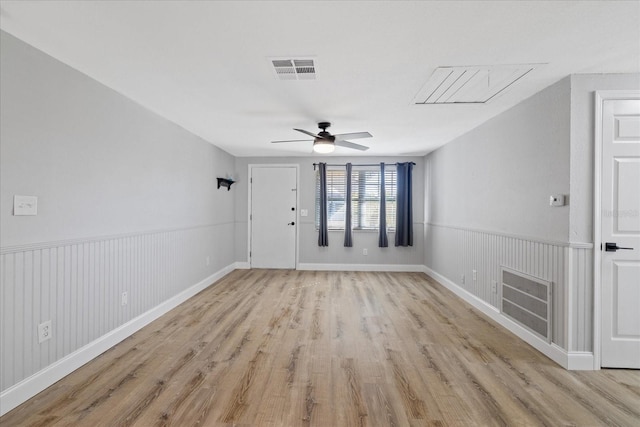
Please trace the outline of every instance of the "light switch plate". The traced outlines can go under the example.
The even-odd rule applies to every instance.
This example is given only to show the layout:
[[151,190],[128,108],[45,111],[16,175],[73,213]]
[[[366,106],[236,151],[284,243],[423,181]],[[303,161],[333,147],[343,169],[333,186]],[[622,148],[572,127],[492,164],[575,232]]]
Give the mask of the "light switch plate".
[[14,195],[14,216],[31,215],[37,215],[37,196],[26,196]]

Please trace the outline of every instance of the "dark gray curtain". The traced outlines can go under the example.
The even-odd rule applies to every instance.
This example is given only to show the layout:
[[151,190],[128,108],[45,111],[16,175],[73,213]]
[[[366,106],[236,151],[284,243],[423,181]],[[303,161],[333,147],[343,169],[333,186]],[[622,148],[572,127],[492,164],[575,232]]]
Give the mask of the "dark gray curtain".
[[328,237],[327,212],[327,194],[326,171],[326,163],[318,163],[319,171],[320,186],[319,203],[319,227],[318,246],[329,246]]
[[379,247],[388,247],[387,229],[386,214],[386,201],[385,178],[385,164],[380,162],[380,197],[379,220],[379,241],[378,243]]
[[397,163],[397,195],[396,218],[396,225],[395,246],[413,246],[413,230],[412,207],[412,171],[413,163],[407,162],[405,163]]
[[345,223],[344,246],[347,247],[353,247],[352,228],[352,184],[351,180],[352,172],[352,164],[347,162],[346,167],[346,186],[345,209]]

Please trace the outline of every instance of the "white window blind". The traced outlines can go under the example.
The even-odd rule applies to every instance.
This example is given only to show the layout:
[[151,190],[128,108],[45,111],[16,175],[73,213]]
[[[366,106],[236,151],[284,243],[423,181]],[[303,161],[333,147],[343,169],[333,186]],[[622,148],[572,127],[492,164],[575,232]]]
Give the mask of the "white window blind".
[[[352,169],[352,224],[354,230],[378,230],[380,201],[380,170],[366,169],[357,169]],[[346,169],[327,169],[327,215],[328,229],[338,230],[344,229],[346,206]],[[386,219],[388,230],[394,230],[395,226],[397,183],[395,169],[385,171]],[[319,225],[319,200],[320,186],[319,173],[316,173],[316,213],[315,217],[316,229]]]

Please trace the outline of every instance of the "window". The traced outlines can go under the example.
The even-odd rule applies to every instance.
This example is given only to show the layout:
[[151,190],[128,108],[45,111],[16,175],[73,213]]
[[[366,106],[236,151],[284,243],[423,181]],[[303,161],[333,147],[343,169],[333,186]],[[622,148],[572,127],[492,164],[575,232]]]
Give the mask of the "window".
[[[379,223],[380,193],[380,170],[366,169],[357,170],[354,166],[352,170],[352,224],[354,230],[377,230]],[[328,230],[344,229],[346,205],[346,169],[327,169],[327,214]],[[395,169],[389,170],[385,169],[386,222],[389,230],[395,229],[396,202],[397,181]],[[320,185],[319,172],[316,176],[316,211],[315,220],[316,228],[319,228],[319,190]]]

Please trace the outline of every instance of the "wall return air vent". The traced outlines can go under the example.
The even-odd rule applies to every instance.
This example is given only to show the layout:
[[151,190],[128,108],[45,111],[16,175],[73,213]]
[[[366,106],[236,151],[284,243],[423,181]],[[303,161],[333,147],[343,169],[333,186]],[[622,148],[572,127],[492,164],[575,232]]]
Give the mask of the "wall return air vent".
[[269,58],[277,79],[282,80],[316,80],[316,64],[314,58]]
[[514,65],[466,66],[449,66],[436,68],[414,100],[414,104],[455,104],[486,103],[506,90],[542,64],[518,64]]

